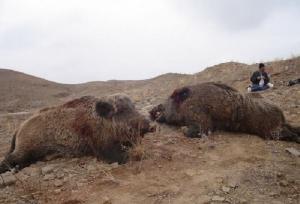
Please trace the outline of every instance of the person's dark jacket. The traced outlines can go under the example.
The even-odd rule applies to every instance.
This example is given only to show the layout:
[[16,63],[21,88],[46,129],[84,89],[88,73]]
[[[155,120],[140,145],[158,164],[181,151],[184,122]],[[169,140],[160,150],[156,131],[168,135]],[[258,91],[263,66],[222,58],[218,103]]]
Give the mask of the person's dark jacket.
[[[261,72],[257,71],[255,72],[254,72],[250,79],[253,84],[259,85],[260,80]],[[270,81],[268,74],[266,72],[262,72],[262,76],[264,77],[264,85],[267,85]]]

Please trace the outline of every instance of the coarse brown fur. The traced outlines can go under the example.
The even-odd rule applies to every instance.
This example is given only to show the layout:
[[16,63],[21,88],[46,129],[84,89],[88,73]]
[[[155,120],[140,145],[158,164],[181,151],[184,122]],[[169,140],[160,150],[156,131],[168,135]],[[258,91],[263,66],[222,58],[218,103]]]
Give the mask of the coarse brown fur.
[[144,133],[150,130],[149,121],[145,117],[138,113],[130,99],[125,95],[119,94],[100,99],[90,96],[85,96],[68,102],[60,106],[42,109],[23,123],[16,132],[13,137],[10,150],[0,165],[0,174],[16,166],[22,168],[50,154],[57,154],[74,156],[89,155],[93,155],[111,162],[116,161],[121,162],[125,162],[127,149],[138,142]]
[[152,119],[162,123],[166,123],[171,125],[188,126],[192,131],[187,131],[197,133],[189,136],[194,137],[198,137],[202,134],[207,134],[211,131],[218,130],[224,130],[238,132],[242,132],[259,135],[264,138],[285,140],[300,142],[300,128],[288,125],[280,108],[267,101],[258,94],[249,94],[243,95],[233,88],[224,84],[210,82],[176,89],[173,93],[167,100],[165,104],[161,104],[155,107],[149,112]]

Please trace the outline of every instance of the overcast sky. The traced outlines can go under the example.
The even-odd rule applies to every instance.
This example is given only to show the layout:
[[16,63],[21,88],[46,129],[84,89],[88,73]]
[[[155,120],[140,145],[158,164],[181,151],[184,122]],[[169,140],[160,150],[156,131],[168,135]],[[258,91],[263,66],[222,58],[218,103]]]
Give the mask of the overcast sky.
[[98,80],[121,79],[144,79],[168,72],[191,73],[198,72],[208,66],[232,60],[246,63],[250,63],[289,57],[300,54],[300,0],[146,0],[23,0],[0,0],[0,67],[13,69],[58,82],[69,83],[77,83]]

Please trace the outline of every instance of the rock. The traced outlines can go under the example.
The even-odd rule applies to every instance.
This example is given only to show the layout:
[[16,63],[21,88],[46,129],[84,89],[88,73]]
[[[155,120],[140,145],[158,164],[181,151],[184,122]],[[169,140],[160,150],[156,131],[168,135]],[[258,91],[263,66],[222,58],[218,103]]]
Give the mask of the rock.
[[103,199],[103,204],[112,204],[112,202],[110,198],[105,196]]
[[38,167],[33,167],[29,166],[31,167],[27,167],[22,170],[23,173],[24,171],[24,175],[25,174],[32,177],[40,176],[41,174],[41,169]]
[[199,203],[208,204],[210,203],[211,199],[212,198],[206,195],[202,195],[204,196],[200,196],[198,200],[197,200]]
[[222,189],[223,192],[228,193],[230,190],[230,188],[225,186],[223,186]]
[[54,182],[54,186],[59,187],[61,187],[63,185],[63,181],[59,180],[55,180]]
[[223,183],[224,179],[223,181],[223,178],[217,178],[217,183]]
[[97,182],[97,184],[102,185],[116,185],[116,186],[121,184],[121,181],[111,177],[105,177],[107,178],[102,178],[101,180]]
[[54,174],[48,174],[44,176],[43,180],[48,181],[53,180],[55,178]]
[[283,178],[284,177],[283,173],[279,172],[275,175],[279,178]]
[[65,175],[64,172],[58,172],[56,175],[56,176],[58,179],[62,179]]
[[84,186],[84,183],[80,182],[78,182],[76,183],[77,187],[81,187]]
[[286,185],[287,187],[289,183],[287,182],[289,181],[283,180],[279,182],[280,186],[286,187]]
[[279,194],[275,192],[271,192],[270,191],[269,196],[274,197],[280,196],[279,195]]
[[186,171],[185,169],[185,174],[188,176],[192,177],[192,176],[196,175],[196,171],[193,169],[187,169]]
[[63,180],[64,182],[68,182],[70,177],[64,177]]
[[75,189],[71,190],[71,193],[74,194],[78,193],[78,190],[73,190]]
[[55,165],[50,165],[43,167],[41,170],[43,175],[45,175],[49,173],[53,172],[54,168],[55,170]]
[[110,164],[111,168],[113,169],[118,168],[119,164],[117,162],[113,162],[115,163]]
[[197,154],[190,154],[189,156],[193,158],[196,158],[197,156]]
[[283,202],[279,201],[272,201],[271,204],[285,204]]
[[293,147],[287,148],[284,150],[294,156],[299,157],[300,156],[300,152],[294,148]]
[[22,181],[26,181],[30,176],[28,176],[28,175],[21,172],[20,171],[17,175],[18,179]]
[[55,188],[54,193],[58,194],[63,190],[59,189],[56,189]]
[[81,187],[87,185],[88,181],[87,179],[82,179],[80,180],[76,183],[77,187]]
[[217,195],[216,195],[214,196],[213,196],[211,200],[214,201],[219,201],[220,202],[225,201],[225,198]]
[[216,146],[213,144],[209,144],[208,147],[210,149],[215,149]]
[[17,180],[16,177],[9,172],[5,172],[7,173],[2,174],[0,178],[0,187],[3,187],[15,184]]
[[239,201],[239,203],[243,204],[247,204],[249,202],[245,199],[241,198]]
[[180,129],[185,136],[188,132],[188,127],[186,126],[182,126]]
[[97,170],[97,168],[93,165],[88,165],[87,168],[88,172],[92,172]]
[[232,178],[233,179],[228,180],[228,186],[232,188],[237,188],[238,187],[238,183],[236,179]]

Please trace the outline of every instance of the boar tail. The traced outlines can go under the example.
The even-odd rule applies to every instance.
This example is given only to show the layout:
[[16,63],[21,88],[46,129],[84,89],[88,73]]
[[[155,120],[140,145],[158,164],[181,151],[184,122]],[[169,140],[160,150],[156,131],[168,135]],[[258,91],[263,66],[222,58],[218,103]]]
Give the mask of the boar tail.
[[11,153],[15,150],[16,140],[17,131],[16,131],[13,136],[11,143],[11,147],[10,148],[9,153]]

